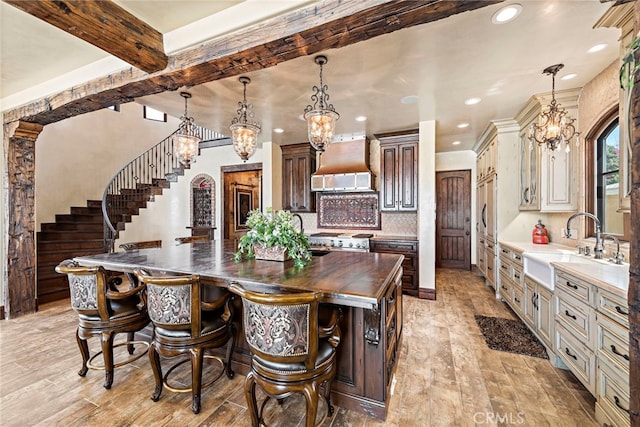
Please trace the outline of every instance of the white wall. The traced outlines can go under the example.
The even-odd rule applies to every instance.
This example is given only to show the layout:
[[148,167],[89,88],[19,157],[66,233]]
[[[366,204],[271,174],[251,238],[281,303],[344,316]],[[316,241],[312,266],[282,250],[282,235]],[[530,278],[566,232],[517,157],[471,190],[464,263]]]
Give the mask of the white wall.
[[36,143],[35,197],[36,201],[36,232],[40,227],[40,223],[55,222],[55,214],[68,213],[71,206],[87,206],[87,200],[101,200],[106,186],[112,177],[128,162],[175,131],[180,123],[178,119],[169,117],[167,123],[143,119],[142,105],[136,103],[122,104],[120,112],[105,109],[71,118],[45,126]]
[[472,150],[461,150],[463,151],[444,152],[435,154],[435,168],[436,172],[443,171],[470,170],[471,176],[471,188],[470,190],[471,198],[470,202],[472,230],[471,235],[471,264],[475,264],[477,255],[476,248],[476,241],[477,235],[475,231],[476,217],[476,197],[477,193],[476,166],[477,154]]
[[[221,167],[243,163],[231,146],[223,146],[202,150],[195,163],[175,182],[171,183],[171,188],[164,191],[163,195],[155,197],[155,201],[148,204],[147,208],[141,209],[139,215],[133,217],[132,222],[126,225],[126,229],[120,232],[119,239],[114,243],[117,251],[119,244],[133,241],[162,240],[164,246],[174,245],[176,237],[190,235],[190,205],[191,183],[192,179],[202,173],[207,174],[215,180],[215,195],[216,201],[214,238],[220,241],[224,210],[221,204],[223,188]],[[270,162],[270,151],[275,144],[267,143],[252,156],[248,162],[253,163],[263,162],[263,170],[272,168],[264,166]],[[267,177],[263,176],[263,185],[265,189],[263,193],[263,208],[271,206],[271,191],[266,191],[266,188],[271,186],[271,173],[267,173]]]
[[436,124],[435,120],[419,122],[419,129],[418,177],[419,185],[419,204],[420,214],[418,220],[419,262],[419,288],[435,289],[435,247],[436,217],[435,164],[435,134]]

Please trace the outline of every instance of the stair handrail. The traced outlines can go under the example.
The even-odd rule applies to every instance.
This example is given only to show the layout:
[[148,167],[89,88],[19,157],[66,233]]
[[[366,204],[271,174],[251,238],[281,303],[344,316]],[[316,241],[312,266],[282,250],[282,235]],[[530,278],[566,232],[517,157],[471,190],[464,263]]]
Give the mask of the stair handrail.
[[[118,233],[113,221],[117,215],[125,215],[121,213],[117,210],[125,210],[130,202],[137,202],[136,196],[143,194],[143,190],[138,191],[138,184],[154,184],[154,179],[166,179],[184,169],[183,165],[179,163],[174,153],[178,129],[152,147],[129,162],[113,176],[105,188],[102,199],[102,208],[104,227],[104,247],[106,252],[114,252],[114,246]],[[195,125],[204,142],[224,138],[224,135],[203,127]],[[124,189],[133,190],[133,194],[121,194]]]

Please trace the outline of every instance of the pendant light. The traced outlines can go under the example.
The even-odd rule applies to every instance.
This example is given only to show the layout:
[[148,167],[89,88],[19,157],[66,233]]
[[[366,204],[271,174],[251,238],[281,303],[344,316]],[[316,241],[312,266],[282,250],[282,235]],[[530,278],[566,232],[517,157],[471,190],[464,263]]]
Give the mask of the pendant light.
[[313,104],[307,105],[304,111],[304,118],[307,122],[309,143],[319,152],[323,152],[328,145],[332,142],[334,134],[336,121],[339,119],[339,115],[335,110],[333,105],[329,103],[328,87],[323,81],[323,67],[328,61],[326,56],[322,55],[317,55],[314,60],[320,67],[320,85],[312,87],[313,93],[311,97]]
[[189,166],[190,164],[195,162],[195,157],[198,155],[199,145],[201,138],[193,118],[188,116],[187,103],[189,98],[191,98],[191,94],[187,92],[181,92],[180,94],[185,100],[185,108],[184,115],[180,117],[181,121],[177,132],[175,135],[175,153],[178,161],[185,166]]
[[576,130],[574,124],[575,119],[569,117],[567,111],[558,104],[555,99],[555,75],[565,66],[562,64],[557,64],[548,67],[543,70],[543,74],[552,75],[552,99],[550,104],[541,112],[536,121],[531,126],[529,132],[529,141],[537,143],[552,151],[557,151],[564,143],[566,152],[570,152],[570,141],[575,138],[577,146],[579,133]]
[[260,132],[261,128],[258,123],[251,121],[254,116],[252,104],[248,104],[246,98],[246,87],[251,81],[249,77],[241,76],[238,80],[244,85],[243,94],[243,100],[238,103],[237,117],[233,119],[230,128],[232,135],[233,145],[234,149],[241,159],[245,162],[253,155],[256,149],[257,141],[257,136]]

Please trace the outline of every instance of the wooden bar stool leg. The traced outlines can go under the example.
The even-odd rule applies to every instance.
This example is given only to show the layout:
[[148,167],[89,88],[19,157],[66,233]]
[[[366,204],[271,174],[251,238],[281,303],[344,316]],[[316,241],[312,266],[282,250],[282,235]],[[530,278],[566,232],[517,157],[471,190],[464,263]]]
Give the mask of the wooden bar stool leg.
[[153,393],[151,398],[154,402],[159,400],[163,389],[163,384],[162,371],[160,361],[160,357],[158,352],[156,348],[155,342],[152,342],[148,352],[150,364],[154,375],[156,385]]
[[87,374],[88,368],[87,364],[89,360],[90,356],[88,345],[87,341],[79,336],[79,328],[76,332],[76,338],[79,349],[83,360],[81,369],[77,374],[83,377]]
[[113,359],[113,342],[115,334],[108,332],[103,332],[101,336],[101,343],[103,355],[105,374],[105,378],[104,389],[110,389],[112,385],[113,381],[114,366]]
[[200,413],[201,400],[201,383],[202,375],[203,353],[203,349],[199,347],[191,350],[192,376],[192,411],[196,414]]

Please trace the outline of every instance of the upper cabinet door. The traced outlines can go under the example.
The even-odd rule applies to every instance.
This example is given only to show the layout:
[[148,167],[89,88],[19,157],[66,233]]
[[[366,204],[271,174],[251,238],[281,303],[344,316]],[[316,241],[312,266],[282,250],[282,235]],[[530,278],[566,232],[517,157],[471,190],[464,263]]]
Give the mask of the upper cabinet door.
[[539,160],[538,147],[530,142],[525,134],[521,134],[520,139],[520,210],[540,210],[540,206],[538,194],[538,178],[539,170],[538,171]]
[[418,205],[418,133],[396,133],[375,136],[380,141],[381,157],[380,173],[381,211],[393,212],[404,211],[417,211]]
[[316,152],[307,142],[302,144],[286,145],[282,147],[282,164],[283,170],[282,176],[283,180],[282,197],[282,201],[283,209],[293,212],[316,212],[315,194],[311,193],[311,174],[315,172]]

